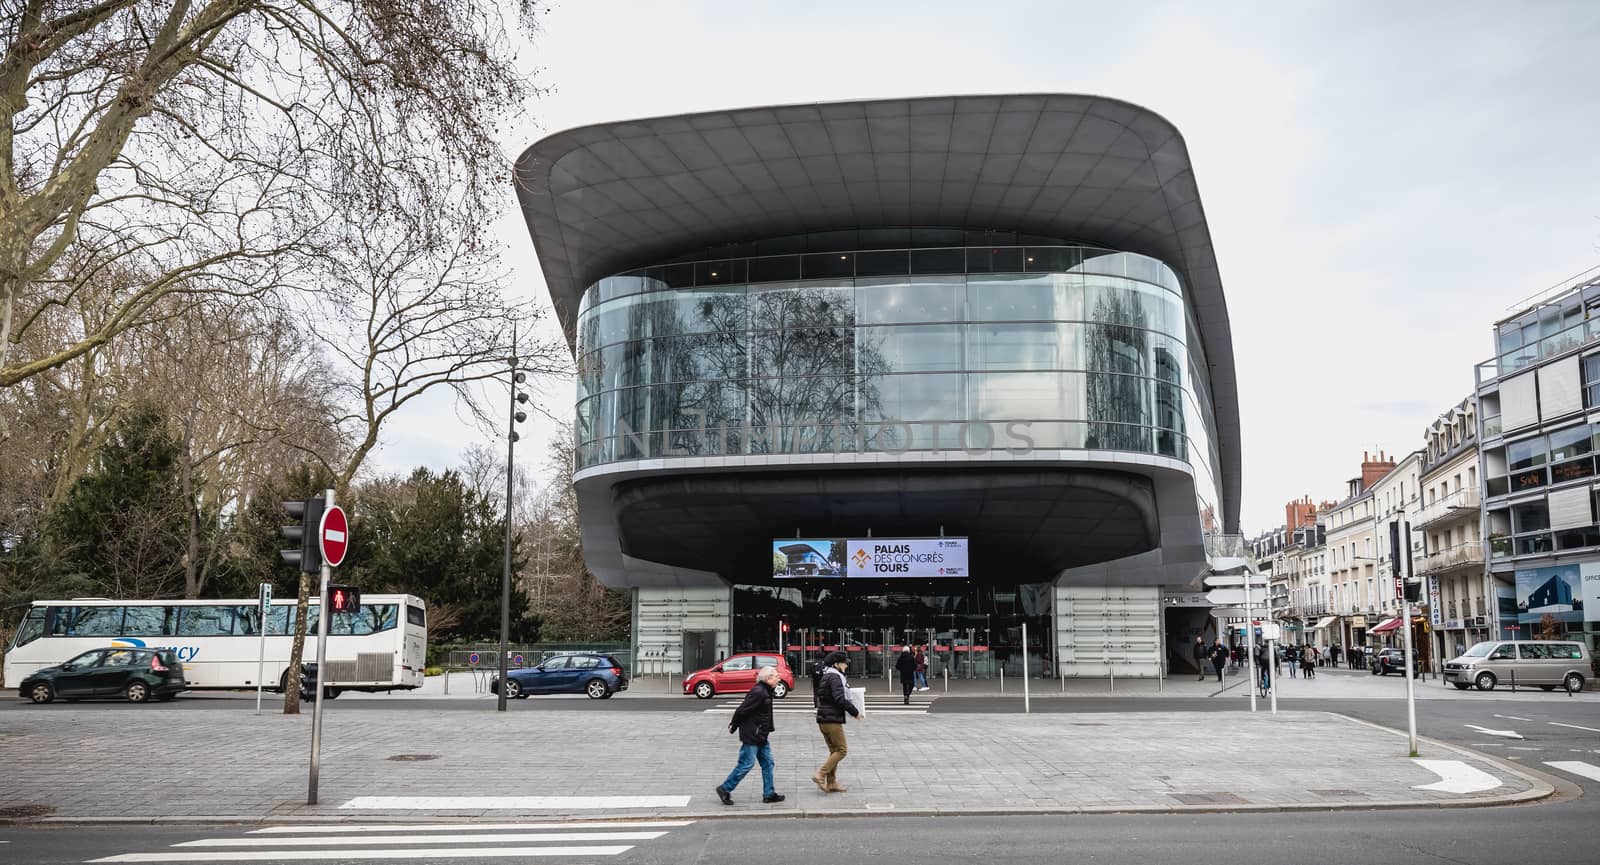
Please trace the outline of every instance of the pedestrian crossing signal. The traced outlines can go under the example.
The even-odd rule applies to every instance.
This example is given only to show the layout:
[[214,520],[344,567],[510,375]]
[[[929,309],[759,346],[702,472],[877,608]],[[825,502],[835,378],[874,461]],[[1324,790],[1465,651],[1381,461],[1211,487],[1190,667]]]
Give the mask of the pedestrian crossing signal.
[[361,605],[360,591],[357,587],[341,585],[330,585],[329,590],[329,609],[337,613],[353,613],[358,612]]

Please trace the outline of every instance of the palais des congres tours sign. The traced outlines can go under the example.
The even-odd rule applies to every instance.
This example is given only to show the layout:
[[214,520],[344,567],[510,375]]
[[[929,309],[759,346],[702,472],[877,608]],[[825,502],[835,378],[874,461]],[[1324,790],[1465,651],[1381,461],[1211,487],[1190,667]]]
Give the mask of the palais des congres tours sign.
[[872,578],[966,578],[970,576],[968,561],[968,538],[938,538],[778,539],[773,540],[774,577]]

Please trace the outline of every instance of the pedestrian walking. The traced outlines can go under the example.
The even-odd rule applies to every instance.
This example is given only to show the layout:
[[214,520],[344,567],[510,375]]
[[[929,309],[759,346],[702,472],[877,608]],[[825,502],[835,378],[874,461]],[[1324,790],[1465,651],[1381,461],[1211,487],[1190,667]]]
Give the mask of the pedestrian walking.
[[1330,663],[1336,666],[1340,663],[1341,647],[1336,644],[1330,648],[1328,654]]
[[1218,683],[1222,683],[1224,669],[1228,662],[1229,656],[1229,651],[1219,638],[1212,648],[1211,657],[1216,674]]
[[1208,649],[1203,639],[1203,635],[1197,634],[1194,645],[1192,650],[1193,658],[1198,670],[1198,677],[1197,681],[1204,681],[1206,677],[1204,668],[1208,653]]
[[845,670],[849,663],[847,655],[835,651],[827,657],[817,696],[816,718],[819,729],[829,750],[829,756],[811,779],[824,793],[844,793],[849,789],[837,783],[836,771],[838,764],[847,756],[848,750],[844,727],[847,715],[861,719],[861,713],[850,699]]
[[1302,671],[1307,679],[1315,677],[1318,655],[1318,651],[1313,645],[1307,645],[1302,649],[1301,656],[1301,661]]
[[729,724],[729,732],[739,734],[741,745],[735,768],[715,790],[723,805],[733,805],[732,792],[757,762],[761,766],[763,789],[763,803],[775,803],[784,801],[785,797],[775,791],[775,764],[768,736],[775,731],[773,708],[776,686],[781,679],[775,667],[767,666],[759,670],[757,682],[746,695],[742,703],[735,711]]
[[1291,646],[1285,652],[1285,657],[1290,678],[1296,678],[1297,670],[1301,664],[1301,648],[1298,646]]
[[924,648],[919,645],[914,654],[917,664],[915,672],[915,689],[922,691],[930,690],[927,676],[928,670],[927,656]]
[[904,704],[909,705],[912,692],[915,686],[915,677],[917,662],[909,646],[905,646],[896,662],[896,669],[900,673]]

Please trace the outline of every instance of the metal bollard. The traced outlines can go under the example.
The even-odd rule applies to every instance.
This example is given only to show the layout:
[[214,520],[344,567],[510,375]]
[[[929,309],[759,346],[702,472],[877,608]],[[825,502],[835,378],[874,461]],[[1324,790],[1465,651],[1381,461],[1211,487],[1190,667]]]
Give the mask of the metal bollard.
[[1512,692],[1515,693],[1517,690],[1516,675],[1514,667],[1510,672]]
[[949,676],[948,665],[943,669],[944,693],[948,694]]
[[1001,666],[999,671],[1000,673],[1000,691],[1003,695],[1005,691],[1005,679],[1004,666]]
[[1108,662],[1107,666],[1108,668],[1108,680],[1109,684],[1108,693],[1114,693],[1114,672],[1111,664]]
[[450,669],[447,665],[443,670],[444,684],[444,694],[448,696],[449,694]]

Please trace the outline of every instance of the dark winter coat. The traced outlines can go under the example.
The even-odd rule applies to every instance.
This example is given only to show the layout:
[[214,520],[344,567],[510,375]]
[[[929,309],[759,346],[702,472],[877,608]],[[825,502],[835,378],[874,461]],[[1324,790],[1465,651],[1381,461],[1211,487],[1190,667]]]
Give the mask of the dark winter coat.
[[899,656],[896,662],[896,668],[904,681],[912,681],[916,672],[918,667],[918,663],[914,655],[909,651],[903,651]]
[[1229,649],[1219,642],[1213,649],[1211,655],[1211,659],[1216,666],[1221,667],[1227,664],[1230,656]]
[[846,715],[859,717],[859,711],[849,697],[844,676],[834,668],[829,668],[821,678],[821,683],[817,696],[816,718],[818,723],[846,723]]
[[737,729],[742,745],[761,745],[767,743],[768,735],[775,731],[773,711],[774,690],[764,682],[758,681],[746,695],[740,706],[735,710],[729,725],[730,733]]

